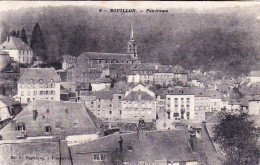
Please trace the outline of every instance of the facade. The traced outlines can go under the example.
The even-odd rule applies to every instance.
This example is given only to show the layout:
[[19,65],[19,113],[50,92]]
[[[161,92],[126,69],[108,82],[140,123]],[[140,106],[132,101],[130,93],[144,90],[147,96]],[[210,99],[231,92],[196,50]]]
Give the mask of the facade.
[[5,70],[5,67],[9,64],[10,60],[10,57],[8,53],[4,51],[1,51],[0,49],[0,70],[1,72],[4,68]]
[[96,135],[97,131],[96,123],[94,123],[94,119],[90,112],[85,108],[83,104],[70,102],[47,100],[36,100],[32,102],[0,131],[0,134],[3,138],[5,140],[15,139],[24,137],[24,138],[44,136],[57,136],[57,135],[65,137],[75,135],[86,135],[84,134]]
[[111,79],[109,78],[101,78],[91,81],[92,92],[93,91],[108,90],[110,90],[111,86]]
[[194,95],[192,94],[187,94],[183,93],[177,94],[179,93],[173,93],[175,94],[170,94],[166,95],[166,117],[169,119],[175,120],[184,119],[194,119]]
[[134,88],[130,91],[127,91],[122,101],[122,122],[132,122],[134,123],[142,119],[146,122],[152,122],[157,119],[156,118],[156,98],[154,93],[140,84]]
[[195,96],[194,115],[194,119],[200,121],[202,121],[206,119],[206,117],[205,113],[210,111],[210,102],[211,104],[210,99],[211,101],[210,97],[206,96]]
[[33,62],[33,52],[31,48],[19,38],[13,37],[8,37],[6,41],[1,45],[0,46],[0,50],[4,51],[10,54],[11,60],[18,62],[18,63],[29,64]]
[[75,66],[76,62],[76,58],[70,55],[65,55],[63,56],[62,69],[65,70],[69,69]]
[[18,94],[19,101],[23,104],[27,104],[34,100],[54,100],[59,101],[60,99],[60,86],[61,82],[59,77],[56,73],[54,68],[27,68],[22,75],[18,82]]
[[249,100],[249,108],[248,106],[249,110],[248,112],[249,114],[250,115],[260,115],[260,100],[258,99],[251,99],[253,100]]

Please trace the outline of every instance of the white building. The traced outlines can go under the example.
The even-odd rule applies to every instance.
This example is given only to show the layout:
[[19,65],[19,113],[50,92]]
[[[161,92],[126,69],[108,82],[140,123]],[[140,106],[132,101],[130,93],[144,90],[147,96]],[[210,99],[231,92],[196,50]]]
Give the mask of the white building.
[[166,117],[169,119],[177,120],[180,119],[194,119],[194,95],[190,94],[174,93],[175,94],[172,94],[166,95]]
[[247,112],[251,115],[260,115],[260,100],[258,99],[251,99],[253,100],[249,100],[249,112]]
[[59,77],[56,73],[54,68],[29,68],[24,71],[24,72],[18,82],[18,94],[19,101],[23,104],[27,104],[33,100],[43,99],[44,100],[54,100],[59,101],[60,99],[60,87],[61,81]]
[[19,62],[17,63],[29,64],[33,62],[33,50],[25,43],[19,38],[13,37],[8,37],[6,41],[1,45],[0,46],[0,50],[4,51],[8,53],[9,53],[11,59],[14,61]]

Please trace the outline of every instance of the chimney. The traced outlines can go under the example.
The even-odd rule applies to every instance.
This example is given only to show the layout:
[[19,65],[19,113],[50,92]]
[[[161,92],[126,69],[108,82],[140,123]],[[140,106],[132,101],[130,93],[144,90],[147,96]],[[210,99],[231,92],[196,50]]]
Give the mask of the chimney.
[[140,126],[137,130],[138,139],[141,143],[146,141],[146,130],[144,128],[140,128]]
[[120,137],[118,140],[119,146],[120,154],[119,158],[120,156],[121,159],[123,163],[123,140],[121,136]]
[[190,131],[189,130],[190,134],[190,145],[193,152],[196,152],[196,133],[194,129],[192,127]]
[[139,122],[137,130],[138,140],[141,142],[145,142],[146,140],[146,136],[145,123],[144,119],[140,119]]
[[139,93],[138,98],[139,102],[141,99],[141,95]]

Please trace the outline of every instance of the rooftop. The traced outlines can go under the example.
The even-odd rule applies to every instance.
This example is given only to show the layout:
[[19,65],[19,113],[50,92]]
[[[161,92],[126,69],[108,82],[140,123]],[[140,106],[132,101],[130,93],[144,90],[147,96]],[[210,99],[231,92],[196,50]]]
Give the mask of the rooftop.
[[30,47],[19,38],[14,37],[10,37],[10,38],[6,40],[3,44],[0,45],[0,49],[5,50],[17,49],[26,50],[31,50]]
[[127,54],[115,53],[110,53],[94,52],[83,52],[78,58],[79,60],[90,59],[107,60],[105,59],[112,60],[135,60],[132,56],[131,54]]
[[197,161],[197,156],[193,153],[189,144],[188,132],[183,130],[168,130],[166,131],[150,131],[142,134],[134,133],[120,134],[116,133],[109,136],[103,137],[80,145],[76,145],[71,147],[72,157],[73,158],[80,154],[83,156],[87,153],[92,153],[106,151],[116,151],[120,149],[119,140],[122,139],[122,150],[123,160],[127,162],[127,161],[131,160],[131,162],[141,162],[139,161],[153,162],[157,160],[167,160],[179,162],[184,161]]
[[35,82],[40,82],[40,81],[45,83],[52,82],[59,82],[61,81],[54,68],[27,68],[22,75],[18,82],[18,83]]

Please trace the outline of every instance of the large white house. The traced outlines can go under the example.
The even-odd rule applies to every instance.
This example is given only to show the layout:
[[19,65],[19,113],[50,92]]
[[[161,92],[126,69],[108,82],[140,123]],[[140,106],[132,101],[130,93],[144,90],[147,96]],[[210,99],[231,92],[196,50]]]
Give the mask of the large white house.
[[0,46],[0,50],[4,51],[5,52],[9,53],[10,57],[13,61],[15,61],[19,63],[28,64],[33,62],[33,50],[24,42],[19,38],[13,37],[8,37],[6,41],[1,45]]
[[171,93],[167,95],[166,96],[166,115],[168,119],[178,120],[181,119],[194,119],[194,94],[189,93],[191,92],[186,92],[182,90],[176,90]]
[[54,68],[27,68],[22,75],[18,82],[18,95],[19,101],[23,104],[27,104],[33,100],[40,100],[38,99],[45,100],[54,100],[59,101],[60,99],[60,87],[61,81]]

